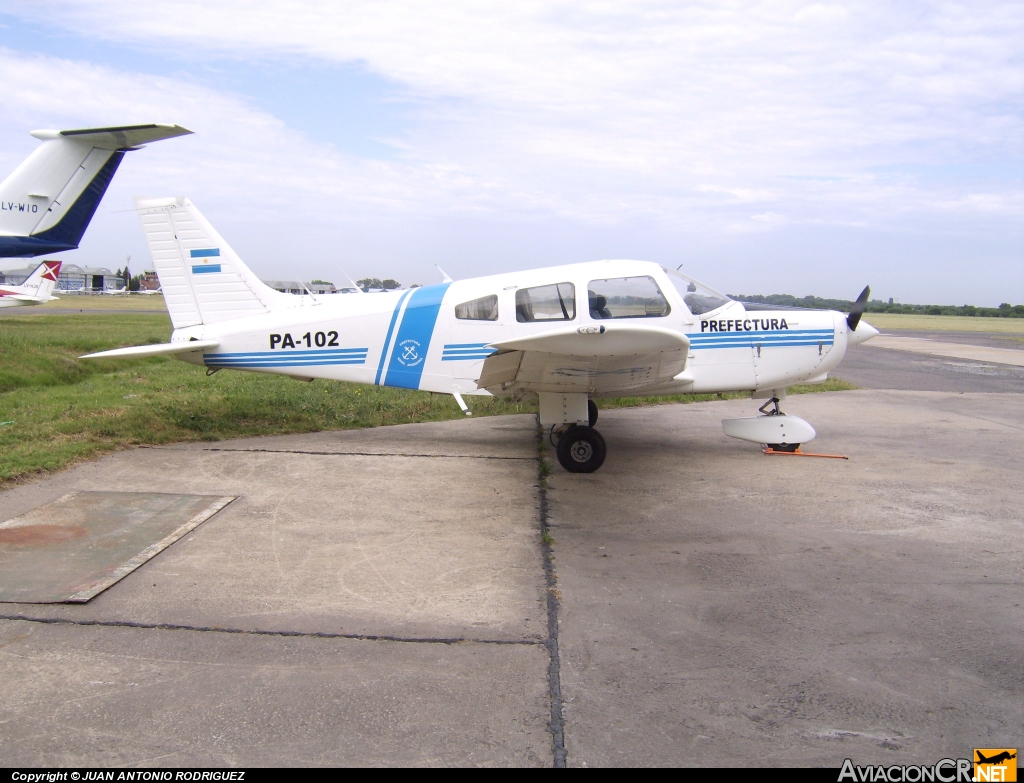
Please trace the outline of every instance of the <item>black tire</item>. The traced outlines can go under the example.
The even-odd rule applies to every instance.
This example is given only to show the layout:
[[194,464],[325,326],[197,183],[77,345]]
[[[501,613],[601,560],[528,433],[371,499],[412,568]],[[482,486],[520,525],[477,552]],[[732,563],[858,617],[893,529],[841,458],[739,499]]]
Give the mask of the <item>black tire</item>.
[[566,471],[574,473],[591,473],[599,469],[605,460],[607,449],[603,437],[594,429],[588,426],[573,426],[566,431],[559,441],[557,448],[557,454],[559,462]]
[[796,452],[801,444],[784,444],[766,444],[773,450],[779,452],[787,452],[791,453]]
[[597,424],[599,412],[596,404],[593,400],[588,400],[588,413],[589,425],[592,429]]

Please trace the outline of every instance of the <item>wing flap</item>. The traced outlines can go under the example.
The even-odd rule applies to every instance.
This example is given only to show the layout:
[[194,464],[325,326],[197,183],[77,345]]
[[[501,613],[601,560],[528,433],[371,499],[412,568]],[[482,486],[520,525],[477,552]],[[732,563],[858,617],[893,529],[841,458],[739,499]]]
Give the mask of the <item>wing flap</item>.
[[524,355],[522,351],[508,351],[494,354],[484,361],[481,375],[477,383],[478,387],[483,388],[500,387],[508,383],[514,382],[518,373],[521,361]]

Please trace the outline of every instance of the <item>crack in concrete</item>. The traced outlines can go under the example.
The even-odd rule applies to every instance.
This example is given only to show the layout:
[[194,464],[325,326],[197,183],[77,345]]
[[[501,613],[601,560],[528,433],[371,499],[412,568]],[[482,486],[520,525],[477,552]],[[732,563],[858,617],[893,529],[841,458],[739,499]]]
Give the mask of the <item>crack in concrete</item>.
[[548,637],[544,642],[550,654],[549,675],[549,687],[551,718],[549,726],[552,735],[554,768],[566,768],[566,752],[565,746],[563,705],[560,682],[560,656],[558,644],[558,620],[559,596],[553,562],[553,551],[550,543],[549,512],[547,493],[547,466],[545,461],[544,432],[538,416],[537,425],[539,516],[541,539],[541,550],[546,586],[546,597],[548,624]]
[[546,646],[548,641],[540,639],[494,639],[463,637],[409,637],[381,634],[359,634],[353,633],[251,629],[166,623],[147,623],[135,621],[97,620],[79,620],[67,618],[53,618],[0,614],[0,620],[19,621],[43,624],[85,626],[116,627],[151,630],[191,631],[196,632],[327,639],[346,639],[366,641],[388,641],[392,642],[452,645],[457,644],[480,644],[534,646]]
[[521,457],[497,455],[473,455],[439,454],[400,453],[376,452],[334,451],[291,450],[287,449],[237,449],[203,448],[204,451],[221,452],[271,453],[298,454],[324,456],[379,456],[417,458],[443,458],[497,460],[526,461],[533,461],[535,457]]

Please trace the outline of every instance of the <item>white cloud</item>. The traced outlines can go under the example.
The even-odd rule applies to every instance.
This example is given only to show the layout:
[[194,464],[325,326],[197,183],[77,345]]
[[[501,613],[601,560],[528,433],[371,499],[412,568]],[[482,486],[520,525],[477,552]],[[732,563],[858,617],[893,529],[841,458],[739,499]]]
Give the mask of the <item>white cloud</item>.
[[84,35],[176,52],[199,51],[232,58],[297,58],[316,62],[357,63],[403,87],[420,107],[400,140],[397,160],[363,160],[310,140],[238,96],[176,79],[117,73],[93,65],[3,54],[10,124],[63,111],[70,122],[108,122],[112,114],[150,119],[152,113],[197,129],[198,138],[171,142],[123,178],[124,187],[156,182],[242,208],[259,219],[312,230],[339,220],[565,221],[576,226],[618,226],[629,232],[661,232],[665,240],[777,231],[783,226],[867,226],[882,231],[1020,234],[1023,199],[1019,179],[970,182],[876,175],[878,168],[941,162],[997,161],[1020,166],[1024,76],[1020,49],[1024,16],[1020,3],[918,4],[868,3],[562,3],[262,2],[190,0],[136,7],[114,0],[36,0],[9,11],[63,25]]

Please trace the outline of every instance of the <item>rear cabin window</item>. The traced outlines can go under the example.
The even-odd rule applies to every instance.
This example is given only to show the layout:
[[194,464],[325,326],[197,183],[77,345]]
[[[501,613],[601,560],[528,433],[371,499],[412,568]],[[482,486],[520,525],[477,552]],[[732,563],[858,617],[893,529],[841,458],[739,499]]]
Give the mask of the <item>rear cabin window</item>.
[[670,306],[655,280],[648,276],[594,280],[589,282],[588,289],[589,310],[592,318],[598,320],[610,319],[664,317],[670,313]]
[[517,290],[515,296],[517,321],[522,323],[533,322],[568,321],[575,319],[575,289],[572,283],[562,283]]
[[455,305],[455,318],[462,320],[473,320],[494,321],[498,319],[498,296],[490,295],[467,302]]

